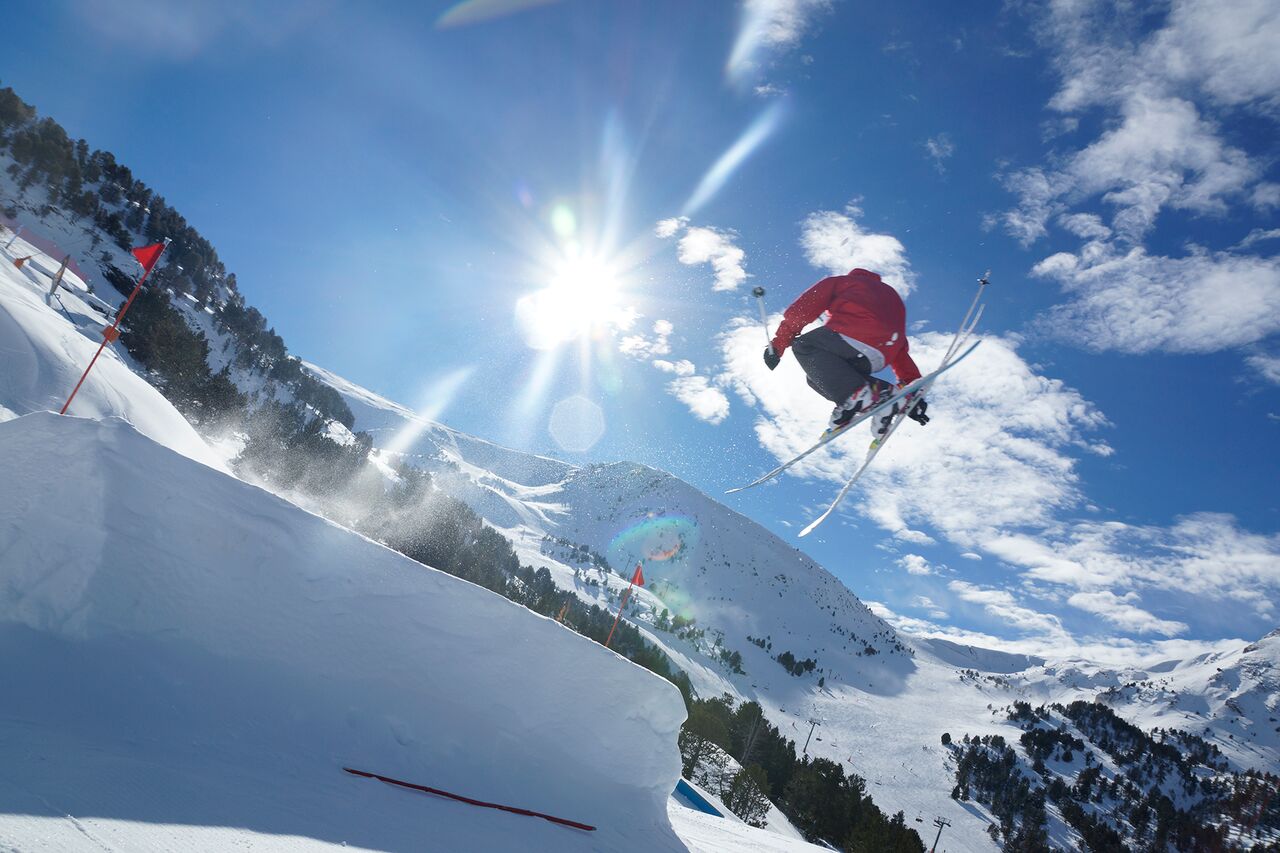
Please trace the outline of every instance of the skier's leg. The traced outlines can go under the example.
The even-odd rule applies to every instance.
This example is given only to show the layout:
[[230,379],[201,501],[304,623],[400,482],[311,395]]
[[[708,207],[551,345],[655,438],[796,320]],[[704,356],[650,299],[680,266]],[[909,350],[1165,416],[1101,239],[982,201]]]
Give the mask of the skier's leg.
[[869,381],[870,365],[865,356],[858,352],[836,333],[825,327],[820,327],[795,338],[793,351],[808,379],[808,384],[824,397],[837,404],[842,404],[856,391]]

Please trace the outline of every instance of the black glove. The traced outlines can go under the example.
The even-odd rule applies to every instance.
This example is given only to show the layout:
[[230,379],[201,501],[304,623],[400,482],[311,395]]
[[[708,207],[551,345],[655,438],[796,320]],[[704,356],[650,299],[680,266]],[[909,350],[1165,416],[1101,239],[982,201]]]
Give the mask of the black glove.
[[928,406],[926,399],[920,398],[912,407],[908,413],[908,417],[923,426],[927,424],[930,419],[926,413]]
[[776,353],[772,346],[768,346],[764,352],[764,362],[770,371],[774,370],[780,362],[781,356]]

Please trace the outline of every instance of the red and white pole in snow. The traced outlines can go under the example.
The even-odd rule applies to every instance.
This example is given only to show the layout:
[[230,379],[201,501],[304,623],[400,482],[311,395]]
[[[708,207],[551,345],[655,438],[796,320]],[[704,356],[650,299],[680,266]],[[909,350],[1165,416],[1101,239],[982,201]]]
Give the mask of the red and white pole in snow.
[[65,415],[72,401],[107,344],[119,338],[119,326],[125,315],[150,273],[169,244],[169,237],[161,243],[132,249],[132,253],[143,268],[144,272],[124,305],[119,311],[112,325],[103,330],[103,340],[95,354],[59,413]]
[[605,644],[606,648],[609,648],[613,634],[619,622],[626,603],[633,587],[637,585],[644,586],[644,580],[642,572],[642,564],[638,562],[630,582],[627,588],[624,592],[621,598],[618,614],[612,626]]

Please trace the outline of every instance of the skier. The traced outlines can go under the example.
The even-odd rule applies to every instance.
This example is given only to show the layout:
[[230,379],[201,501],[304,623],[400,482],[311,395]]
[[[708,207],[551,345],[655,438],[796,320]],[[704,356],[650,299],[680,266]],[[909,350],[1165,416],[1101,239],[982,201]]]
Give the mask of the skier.
[[[910,355],[905,328],[905,307],[898,293],[875,273],[858,267],[845,275],[824,278],[804,292],[785,311],[784,318],[763,357],[767,368],[774,370],[788,347],[792,347],[811,388],[835,404],[827,432],[839,431],[860,412],[873,407],[894,391],[894,385],[871,375],[887,367],[892,367],[900,388],[922,376]],[[923,397],[908,397],[874,422],[873,431],[882,435],[898,412],[909,407],[908,416],[922,425],[928,423],[927,404]],[[800,330],[826,312],[825,324],[801,335]]]

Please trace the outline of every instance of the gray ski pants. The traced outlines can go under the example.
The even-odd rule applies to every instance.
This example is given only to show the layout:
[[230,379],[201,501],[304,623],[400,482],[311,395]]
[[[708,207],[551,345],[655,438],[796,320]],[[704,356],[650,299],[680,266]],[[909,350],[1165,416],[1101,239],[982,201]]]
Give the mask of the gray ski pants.
[[794,354],[807,376],[808,384],[821,395],[836,404],[842,404],[857,390],[870,381],[872,371],[868,359],[854,348],[838,334],[823,325],[797,337],[792,344]]

